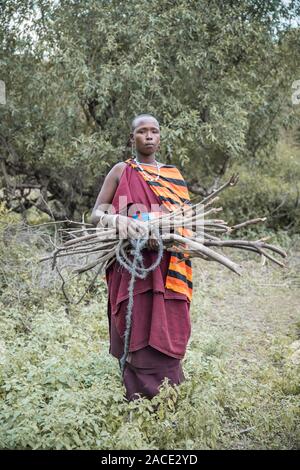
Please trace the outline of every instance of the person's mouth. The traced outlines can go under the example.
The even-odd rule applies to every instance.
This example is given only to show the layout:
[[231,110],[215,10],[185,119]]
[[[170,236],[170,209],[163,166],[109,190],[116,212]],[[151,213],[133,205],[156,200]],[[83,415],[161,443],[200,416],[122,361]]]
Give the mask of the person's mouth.
[[152,143],[148,143],[144,145],[147,147],[152,147],[155,145]]

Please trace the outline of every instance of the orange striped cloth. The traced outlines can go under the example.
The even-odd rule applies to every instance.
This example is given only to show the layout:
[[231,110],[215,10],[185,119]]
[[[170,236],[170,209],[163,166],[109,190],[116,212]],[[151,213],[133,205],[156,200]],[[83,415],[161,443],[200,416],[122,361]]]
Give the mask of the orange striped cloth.
[[[169,212],[176,210],[180,206],[184,208],[191,205],[187,185],[180,172],[174,165],[165,165],[160,168],[160,178],[156,181],[152,181],[147,177],[154,178],[157,174],[157,168],[139,163],[145,172],[142,171],[134,161],[132,157],[124,161],[138,171]],[[171,290],[185,294],[191,302],[193,289],[192,276],[192,269],[191,260],[187,259],[187,255],[174,251],[171,251],[170,261],[167,274],[165,287]],[[180,235],[189,237],[191,233],[189,229],[182,227],[178,227],[177,230]]]

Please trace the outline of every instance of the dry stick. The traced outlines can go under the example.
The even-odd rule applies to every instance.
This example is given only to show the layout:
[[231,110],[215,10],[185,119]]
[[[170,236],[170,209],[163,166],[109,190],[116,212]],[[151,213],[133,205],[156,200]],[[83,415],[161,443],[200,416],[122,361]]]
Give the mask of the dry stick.
[[228,181],[221,186],[221,187],[217,189],[212,193],[202,200],[200,203],[201,204],[205,205],[209,201],[222,191],[229,186],[231,186],[231,187],[237,184],[239,177],[239,175],[237,174],[233,174]]
[[116,230],[114,228],[106,231],[97,229],[98,230],[93,233],[88,235],[85,235],[80,237],[76,237],[76,239],[68,240],[70,241],[65,242],[63,246],[67,247],[77,243],[85,242],[87,240],[91,240],[96,239],[101,236],[104,237],[104,236],[107,237],[113,234],[116,234]]
[[[285,267],[285,265],[272,256],[265,252],[260,248],[252,246],[233,245],[234,248],[241,249],[242,249],[254,252],[258,254],[262,254],[269,258],[277,264],[278,264],[283,267]],[[196,256],[191,251],[186,249],[181,249],[183,250],[178,250],[189,255],[189,257],[197,257],[197,256],[201,254],[197,251],[194,252],[198,255]],[[212,242],[211,246],[216,246]],[[221,247],[225,245],[223,245],[217,245]],[[226,245],[227,246],[233,246],[232,245],[227,245]],[[205,259],[209,260],[206,258],[205,258]]]
[[113,258],[106,264],[105,269],[107,270],[116,260],[115,256],[114,258]]
[[[94,284],[103,267],[103,263],[100,263],[99,267],[96,272],[96,273],[82,295],[77,302],[73,302],[68,296],[65,290],[65,288],[66,282],[56,264],[56,269],[58,273],[62,280],[62,290],[65,297],[68,303],[76,305],[78,305],[86,294],[91,288]],[[76,277],[78,277],[79,273],[69,279],[69,283],[70,282]]]
[[51,270],[53,270],[56,264],[56,260],[58,255],[60,251],[58,248],[53,254],[52,258],[53,257],[51,268],[53,269]]
[[166,213],[162,212],[162,215],[156,218],[149,221],[150,226],[151,225],[155,225],[160,222],[159,221],[163,219],[166,220],[173,218],[177,215],[182,214],[182,210],[190,210],[194,208],[199,205],[201,204],[199,202],[198,204],[192,205],[186,205],[186,209],[184,209],[184,205],[179,206],[179,208],[173,211],[171,211],[168,213]]
[[287,257],[287,253],[283,250],[273,245],[267,244],[259,241],[237,240],[221,240],[218,242],[207,242],[207,245],[212,246],[229,246],[233,247],[237,245],[249,246],[253,246],[258,248],[262,248],[269,249],[272,251],[274,251],[279,254],[283,257]]
[[[163,221],[165,222],[176,217],[176,215],[182,214],[182,210],[193,210],[193,213],[195,216],[196,212],[196,208],[202,206],[206,207],[210,205],[220,198],[218,196],[216,197],[210,198],[210,199],[205,205],[202,201],[193,205],[189,206],[188,205],[185,209],[183,205],[181,206],[177,209],[167,214],[162,212],[162,215],[154,219],[149,221],[149,225],[155,225],[160,224],[162,220]],[[206,213],[213,212],[217,212],[223,209],[221,208],[212,208],[211,210]],[[214,197],[215,193],[213,193]]]
[[[96,266],[96,263],[97,265],[99,261],[103,261],[104,263],[107,259],[108,261],[105,267],[105,269],[106,269],[114,262],[116,258],[115,254],[115,250],[111,251],[110,249],[108,253],[104,256],[102,256],[98,258],[92,262],[74,271],[79,273],[84,272]],[[130,243],[128,242],[130,241],[126,241],[123,246],[124,246],[124,249],[127,248]],[[112,259],[110,260],[109,258],[111,257]]]
[[[71,230],[63,228],[59,228],[58,231],[60,232],[64,232],[71,235],[76,234],[82,232],[83,232],[85,231],[81,228],[73,230]],[[86,229],[89,231],[95,231],[95,229],[91,228]]]
[[79,249],[85,248],[88,249],[95,246],[95,245],[100,247],[105,246],[108,244],[112,244],[116,243],[118,239],[95,238],[94,240],[82,243],[74,243],[71,247],[69,246],[62,245],[61,250],[61,251],[65,251],[74,252]]
[[[78,243],[78,246],[91,246],[100,243],[112,243],[117,241],[119,239],[117,238],[98,237],[97,238],[90,241],[87,241],[83,243]],[[73,244],[75,245],[71,246],[71,250],[74,246],[75,247],[75,249],[77,244]],[[70,247],[66,247],[66,249],[70,249]]]
[[[260,255],[261,254],[259,250],[257,248],[250,246],[235,245],[234,248],[243,250],[251,251]],[[222,249],[222,246],[221,247]]]
[[[175,211],[171,212],[171,213],[166,215],[160,216],[150,221],[149,222],[150,227],[153,225],[158,225],[161,227],[163,227],[171,223],[172,225],[178,221],[177,215],[181,215],[180,221],[182,226],[182,221],[183,217],[186,225],[187,224],[191,222],[198,222],[200,226],[201,224],[202,226],[201,221],[197,220],[197,214],[196,210],[194,210],[194,212],[192,216],[183,216],[181,208],[180,208]],[[188,208],[188,209],[196,209],[196,207],[201,205],[201,203],[197,204]],[[212,203],[219,198],[217,197],[209,201],[207,205]],[[223,208],[215,208],[213,212],[217,212]],[[202,214],[201,212],[201,219],[206,213]],[[209,213],[210,211],[206,212]]]
[[205,232],[209,232],[226,233],[230,233],[230,228],[222,228],[224,227],[217,228],[208,226],[206,227],[205,228]]
[[287,257],[287,253],[283,250],[280,248],[274,245],[270,244],[263,244],[262,248],[267,248],[279,254],[283,257]]
[[216,213],[221,211],[224,209],[221,207],[217,207],[219,208],[211,208],[211,209],[207,211],[202,214],[203,216],[204,217],[209,214],[212,213]]
[[[97,247],[92,249],[87,249],[89,250],[83,249],[79,250],[79,249],[75,251],[75,250],[69,253],[63,254],[60,256],[58,257],[64,256],[75,255],[79,254],[88,255],[92,253],[96,253],[97,252],[102,253],[111,252],[114,248],[114,246],[109,248],[108,247],[104,248],[100,247],[102,248]],[[81,259],[83,258],[82,256]]]
[[110,251],[110,252],[98,258],[89,264],[84,266],[81,268],[75,270],[75,272],[82,273],[80,272],[84,272],[91,268],[96,266],[98,263],[99,262],[103,262],[110,259],[110,258],[115,257],[115,251]]
[[205,218],[204,223],[207,223],[220,224],[228,226],[228,223],[222,219],[206,219]]
[[[251,219],[246,221],[241,223],[241,224],[234,225],[231,227],[229,227],[226,221],[219,219],[203,219],[203,223],[198,221],[199,225],[211,226],[215,226],[216,223],[218,228],[220,226],[227,227],[231,230],[229,231],[237,230],[240,228],[244,227],[251,224],[256,224],[260,222],[264,222],[266,219],[266,217],[259,217],[261,218]],[[191,222],[196,220],[195,216],[190,218],[184,219],[184,223],[187,224]],[[211,211],[207,211],[209,212],[203,214],[203,215],[207,214]]]
[[[58,258],[70,256],[75,253],[73,252],[63,252],[57,251],[59,252],[54,252],[50,255],[46,257],[39,259],[39,262],[47,261],[48,260],[53,259],[52,266],[52,268],[53,270],[56,264],[56,259]],[[84,249],[83,253],[87,252]]]
[[104,240],[101,242],[96,242],[92,244],[88,244],[88,246],[80,244],[78,247],[72,247],[72,250],[67,250],[71,253],[75,253],[81,251],[82,251],[83,248],[86,249],[86,252],[89,252],[90,250],[95,251],[97,248],[99,251],[104,250],[110,247],[111,247],[112,250],[117,244],[119,240],[115,240],[107,241],[109,240]]
[[76,305],[78,305],[84,297],[86,294],[91,288],[94,284],[98,276],[101,272],[103,268],[104,263],[100,263],[99,267],[96,272],[92,280],[82,295],[79,299],[75,304]]
[[204,225],[216,224],[221,225],[228,227],[228,226],[227,222],[222,219],[204,219],[201,214],[201,218],[196,216],[187,217],[183,217],[183,216],[179,218],[178,217],[174,218],[175,219],[171,221],[167,220],[168,221],[162,220],[160,224],[162,226],[167,225],[171,223],[172,225],[176,224],[187,225],[191,224]]
[[[177,249],[173,247],[171,248],[167,248],[167,251],[174,251],[189,255],[188,256],[188,260],[190,258],[201,258],[207,261],[215,261],[215,260],[211,258],[197,250],[190,251],[190,250],[182,248],[183,249]],[[179,262],[183,261],[183,259],[178,261]]]
[[219,262],[234,272],[240,275],[241,274],[239,266],[226,257],[216,252],[205,246],[201,243],[195,240],[191,240],[182,236],[174,234],[169,234],[165,238],[162,234],[165,240],[166,238],[175,240],[188,245],[194,250],[198,250],[202,253]]
[[99,251],[100,250],[96,250],[93,252],[91,251],[87,253],[83,252],[83,255],[79,257],[79,260],[81,260],[85,258],[86,256],[90,256],[90,254],[94,253],[96,254],[97,252],[103,254],[101,255],[105,255],[111,252],[112,256],[115,250],[115,247],[112,251],[112,249],[108,249]]
[[[108,267],[112,264],[113,264],[114,261],[116,261],[116,257],[114,254],[114,258],[113,256],[112,260],[109,261],[106,266],[106,269],[108,269]],[[130,244],[131,243],[127,240],[126,240],[123,245],[123,249],[126,249]]]
[[69,241],[65,242],[63,246],[66,247],[70,246],[74,244],[86,241],[86,240],[95,239],[97,238],[97,236],[96,234],[93,234],[89,235],[85,235],[81,237],[76,237],[76,239],[73,239]]
[[[80,275],[80,273],[75,273],[74,269],[73,272],[72,270],[73,276],[71,276],[68,280],[68,282],[72,282],[73,280],[74,279],[79,277]],[[62,269],[67,268],[71,267],[69,266],[71,265],[65,265],[59,270],[62,271]]]
[[[175,211],[171,212],[170,214],[164,215],[159,219],[162,219],[173,218],[180,214],[183,215],[182,212],[182,207],[181,207]],[[224,208],[220,207],[214,207],[209,210],[200,214],[202,215],[200,216],[205,217],[207,214],[220,212]],[[192,210],[192,215],[194,216],[198,215],[196,210],[201,204],[199,201],[198,203],[188,207],[185,211]],[[208,206],[212,204],[217,200],[220,198],[218,196],[207,203],[207,207]],[[155,223],[155,219],[152,221],[150,221]],[[205,204],[204,207],[206,207]]]
[[[80,233],[84,233],[86,236],[86,231],[93,232],[94,232],[94,234],[98,233],[99,231],[104,232],[108,232],[115,231],[115,228],[110,228],[99,226],[96,227],[92,227],[84,229],[85,228],[81,228],[73,230],[60,228],[58,231],[65,232],[69,233],[67,234]],[[87,234],[91,234],[93,233],[89,233]]]
[[[78,222],[72,221],[68,219],[63,219],[65,220],[57,221],[51,221],[39,224],[35,224],[32,226],[30,226],[30,228],[41,227],[41,226],[57,224],[66,223],[78,224],[83,225],[81,222]],[[14,225],[18,225],[16,224],[11,224]],[[93,224],[89,224],[87,225],[91,225]]]
[[219,231],[221,228],[223,231],[230,232],[231,230],[231,228],[229,226],[221,224],[205,223],[203,225],[205,230],[209,229],[211,231],[213,228],[215,231]]
[[65,290],[65,280],[60,271],[57,265],[55,265],[57,271],[62,281],[62,286],[61,284],[62,291],[68,303],[72,304],[73,303],[69,298]]
[[[67,256],[70,254],[83,253],[88,251],[87,247],[94,245],[102,241],[106,243],[107,239],[102,239],[97,237],[92,241],[84,243],[83,247],[81,242],[83,237],[78,237],[76,241],[72,239],[72,246],[68,241],[63,245],[55,250],[52,254],[47,256],[40,259],[39,262],[49,260],[54,256],[56,257]],[[119,239],[112,239],[108,241],[110,245],[114,246]],[[99,250],[106,247],[108,245],[100,245]],[[79,244],[78,248],[74,245]],[[66,246],[67,242],[69,244]],[[95,249],[91,251],[96,251]],[[71,250],[70,248],[71,245]]]
[[267,258],[271,260],[277,264],[282,267],[285,267],[285,264],[281,262],[274,257],[272,256],[264,250],[260,248],[258,248],[259,252]]
[[185,218],[183,217],[179,219],[177,218],[171,221],[169,220],[161,220],[158,226],[162,229],[168,227],[172,228],[177,227],[181,227],[188,228],[194,226],[201,227],[199,228],[208,227],[224,228],[227,232],[231,229],[224,220],[218,219],[213,219],[203,220],[196,217],[187,217]]
[[[57,258],[58,258],[75,255],[81,253],[85,254],[85,255],[89,253],[89,252],[83,249],[81,250],[76,250],[78,251],[73,250],[65,253],[55,253],[48,257],[43,258],[38,261],[45,261],[51,259],[53,256],[52,268],[53,270],[56,265],[56,262]],[[101,249],[100,253],[102,253],[102,254],[108,251],[109,253],[113,253],[111,249],[108,250],[102,251]],[[101,260],[102,256],[101,256],[97,258],[97,262],[96,264]],[[99,248],[98,250],[94,250],[99,252]],[[84,269],[86,267],[85,265]]]
[[87,265],[84,266],[80,268],[74,270],[73,272],[75,272],[79,274],[85,272],[94,267],[100,262],[102,261],[102,257],[100,257],[95,260]]
[[[214,197],[206,202],[207,203],[203,203],[202,201],[196,205],[203,205],[204,209],[205,208],[213,204],[221,198],[218,196],[216,196]],[[215,193],[212,194],[212,195],[213,196]]]
[[230,228],[233,230],[237,230],[250,224],[255,224],[261,222],[263,222],[267,220],[267,217],[262,217],[264,218],[259,218],[251,219],[247,221],[241,223],[233,226]]
[[260,254],[259,250],[256,248],[250,246],[246,246],[238,245],[240,246],[235,246],[235,248],[239,249],[246,250],[254,252],[258,254]]
[[[243,249],[256,252],[259,254],[263,255],[271,260],[275,263],[282,267],[286,267],[286,265],[275,258],[268,253],[260,246],[255,245],[255,244],[250,245],[240,244],[242,245],[234,244],[236,245],[230,244],[225,245],[219,244],[218,245],[218,246],[222,247],[233,247],[239,249]],[[273,250],[270,247],[265,245],[264,248],[270,249]],[[285,255],[284,254],[280,252],[281,256],[285,257]],[[214,244],[210,244],[210,246],[217,246]]]
[[210,234],[207,234],[205,231],[204,234],[204,241],[205,243],[203,244],[206,244],[206,240],[210,240],[221,241],[220,238],[217,237]]

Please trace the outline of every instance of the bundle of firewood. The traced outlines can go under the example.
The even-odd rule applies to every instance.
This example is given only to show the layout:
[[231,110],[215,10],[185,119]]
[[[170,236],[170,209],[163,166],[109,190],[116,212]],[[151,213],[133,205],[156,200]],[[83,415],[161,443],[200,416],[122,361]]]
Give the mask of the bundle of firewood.
[[[166,250],[181,252],[188,258],[198,257],[208,261],[215,261],[225,266],[236,273],[241,274],[240,266],[232,261],[226,256],[213,248],[232,248],[250,251],[264,257],[281,266],[285,265],[269,252],[275,253],[284,258],[288,255],[279,247],[266,243],[268,236],[254,241],[232,238],[227,236],[248,225],[264,222],[267,218],[258,218],[246,221],[230,227],[224,220],[212,218],[212,215],[221,211],[223,207],[210,207],[220,198],[216,195],[226,188],[235,185],[238,180],[238,175],[233,175],[226,183],[200,202],[183,205],[173,212],[166,213],[162,212],[160,216],[144,222],[147,226],[149,236],[154,233],[158,233]],[[56,247],[52,254],[41,259],[41,261],[52,259],[52,267],[56,266],[58,258],[73,255],[93,255],[93,260],[75,269],[74,272],[81,273],[97,268],[97,274],[102,273],[116,260],[116,250],[121,249],[130,255],[132,247],[130,239],[120,239],[116,228],[95,227],[84,223],[78,223],[78,229],[68,230],[69,240]]]

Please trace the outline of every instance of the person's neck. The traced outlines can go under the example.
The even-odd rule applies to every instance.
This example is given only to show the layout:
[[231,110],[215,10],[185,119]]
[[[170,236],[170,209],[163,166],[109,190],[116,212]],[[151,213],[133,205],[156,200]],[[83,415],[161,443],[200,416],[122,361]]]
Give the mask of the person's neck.
[[143,163],[151,164],[155,164],[155,153],[148,155],[144,155],[137,153],[136,158],[138,162]]

